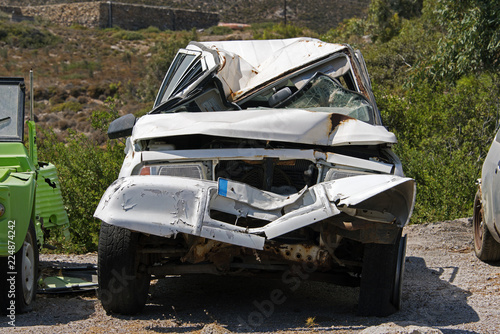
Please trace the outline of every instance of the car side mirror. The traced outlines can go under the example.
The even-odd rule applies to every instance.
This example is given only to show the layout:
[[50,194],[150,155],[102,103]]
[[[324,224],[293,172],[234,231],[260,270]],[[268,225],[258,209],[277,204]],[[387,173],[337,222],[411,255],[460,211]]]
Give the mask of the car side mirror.
[[122,116],[115,120],[111,122],[108,128],[108,132],[107,132],[109,139],[115,139],[123,137],[130,136],[132,133],[133,128],[136,121],[136,117],[132,114],[129,114]]

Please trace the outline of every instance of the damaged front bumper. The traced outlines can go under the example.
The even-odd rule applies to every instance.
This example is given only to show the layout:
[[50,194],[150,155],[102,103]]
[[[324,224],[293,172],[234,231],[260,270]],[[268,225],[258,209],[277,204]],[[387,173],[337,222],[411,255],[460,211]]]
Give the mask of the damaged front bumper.
[[[353,219],[359,227],[359,223],[369,225],[373,222],[402,228],[408,221],[414,207],[415,193],[415,184],[413,179],[391,175],[363,175],[323,182],[302,190],[294,194],[286,196],[260,190],[243,183],[222,179],[215,181],[166,176],[131,176],[118,179],[105,192],[93,216],[106,223],[139,232],[164,237],[175,237],[179,232],[249,248],[262,250],[267,239],[272,239],[306,226],[330,219],[344,213]],[[263,226],[250,228],[238,225],[238,218],[251,217],[264,221]],[[212,218],[211,211],[218,211],[234,216],[234,223],[223,222]]]

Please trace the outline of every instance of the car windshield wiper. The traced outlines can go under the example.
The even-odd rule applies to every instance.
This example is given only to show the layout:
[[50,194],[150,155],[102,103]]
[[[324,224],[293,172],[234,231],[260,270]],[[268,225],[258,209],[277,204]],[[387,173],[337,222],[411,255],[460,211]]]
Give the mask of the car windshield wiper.
[[163,112],[173,108],[177,103],[183,99],[177,97],[170,100],[168,100],[162,103],[156,107],[152,109],[149,113],[151,114],[155,114]]
[[9,116],[7,117],[3,117],[5,118],[0,119],[0,123],[10,120],[12,118]]

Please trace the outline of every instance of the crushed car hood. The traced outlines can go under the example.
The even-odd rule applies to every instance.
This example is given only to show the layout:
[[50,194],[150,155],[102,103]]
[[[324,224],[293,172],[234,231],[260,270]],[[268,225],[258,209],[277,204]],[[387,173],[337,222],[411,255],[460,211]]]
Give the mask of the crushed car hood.
[[346,49],[346,45],[328,43],[312,38],[301,37],[281,40],[260,40],[238,41],[215,41],[190,44],[187,49],[198,49],[197,45],[203,45],[208,48],[217,51],[222,65],[218,72],[218,76],[224,84],[225,90],[230,99],[237,99],[249,91],[283,74],[319,60],[327,56]]
[[334,113],[317,112],[298,109],[259,109],[253,110],[198,113],[149,114],[140,118],[134,127],[132,138],[133,142],[155,138],[199,134],[236,138],[278,141],[327,146],[393,144],[397,142],[395,135],[387,130],[382,126],[369,124],[341,114]]

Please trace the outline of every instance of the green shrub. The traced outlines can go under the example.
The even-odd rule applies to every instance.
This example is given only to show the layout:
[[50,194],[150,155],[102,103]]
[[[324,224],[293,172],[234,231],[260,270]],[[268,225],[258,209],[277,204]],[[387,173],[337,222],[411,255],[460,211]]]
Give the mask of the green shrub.
[[321,36],[321,40],[332,43],[347,43],[354,47],[359,47],[363,46],[363,35],[365,34],[366,26],[365,20],[359,18],[353,17],[355,18],[346,19],[340,24],[336,27],[331,29]]
[[120,30],[112,35],[112,38],[121,40],[134,41],[138,40],[142,40],[144,39],[144,35],[141,33],[136,31],[132,31]]
[[5,42],[10,45],[15,47],[35,49],[50,45],[57,44],[60,40],[60,38],[46,30],[37,28],[31,23],[27,22],[15,23],[0,21],[0,40]]
[[443,84],[420,82],[398,95],[380,91],[376,92],[377,100],[382,113],[385,125],[396,134],[399,142],[396,146],[396,150],[402,161],[406,174],[417,181],[417,200],[413,218],[413,222],[426,222],[470,216],[472,212],[472,204],[476,190],[475,182],[480,176],[481,167],[497,128],[500,117],[500,77],[496,74],[485,74],[474,76],[467,76],[458,81],[454,87]]
[[1,48],[0,51],[0,55],[4,60],[8,60],[8,49],[6,48]]
[[257,29],[252,26],[253,34],[253,39],[273,39],[292,38],[304,36],[314,37],[317,35],[308,29],[299,27],[289,24],[285,25],[281,23],[279,24],[275,24],[270,27],[267,27],[263,29]]
[[49,99],[50,104],[54,106],[58,104],[64,103],[64,101],[68,98],[69,94],[64,90],[51,86],[53,87],[49,87],[49,93],[51,97]]
[[150,26],[150,27],[143,29],[140,30],[141,33],[156,34],[161,32],[161,30],[157,27]]
[[228,35],[234,32],[233,31],[231,28],[223,26],[214,26],[205,30],[206,33],[210,35]]
[[440,19],[439,24],[445,28],[446,35],[440,42],[436,53],[432,58],[434,63],[430,75],[439,80],[455,80],[472,72],[491,71],[498,71],[500,58],[500,6],[498,1],[470,0],[466,1],[441,0],[437,2],[435,11]]
[[[88,136],[72,132],[66,143],[59,141],[56,134],[52,131],[39,131],[38,145],[40,159],[54,163],[58,170],[63,198],[70,222],[71,243],[66,243],[63,248],[71,252],[88,252],[97,250],[100,222],[92,217],[103,193],[112,182],[117,178],[123,158],[124,145],[117,141],[109,141],[105,146],[100,146]],[[92,119],[94,130],[103,131],[118,114],[112,100],[108,100],[108,110],[94,113]]]
[[71,26],[72,29],[77,30],[88,30],[89,28],[80,24],[75,23],[74,22]]
[[106,91],[106,87],[102,86],[94,85],[90,85],[87,90],[87,94],[92,98],[97,99],[102,95],[104,95]]
[[61,103],[54,106],[50,109],[51,112],[70,111],[77,112],[81,110],[82,110],[82,106],[79,102],[75,101],[69,101],[67,102]]

